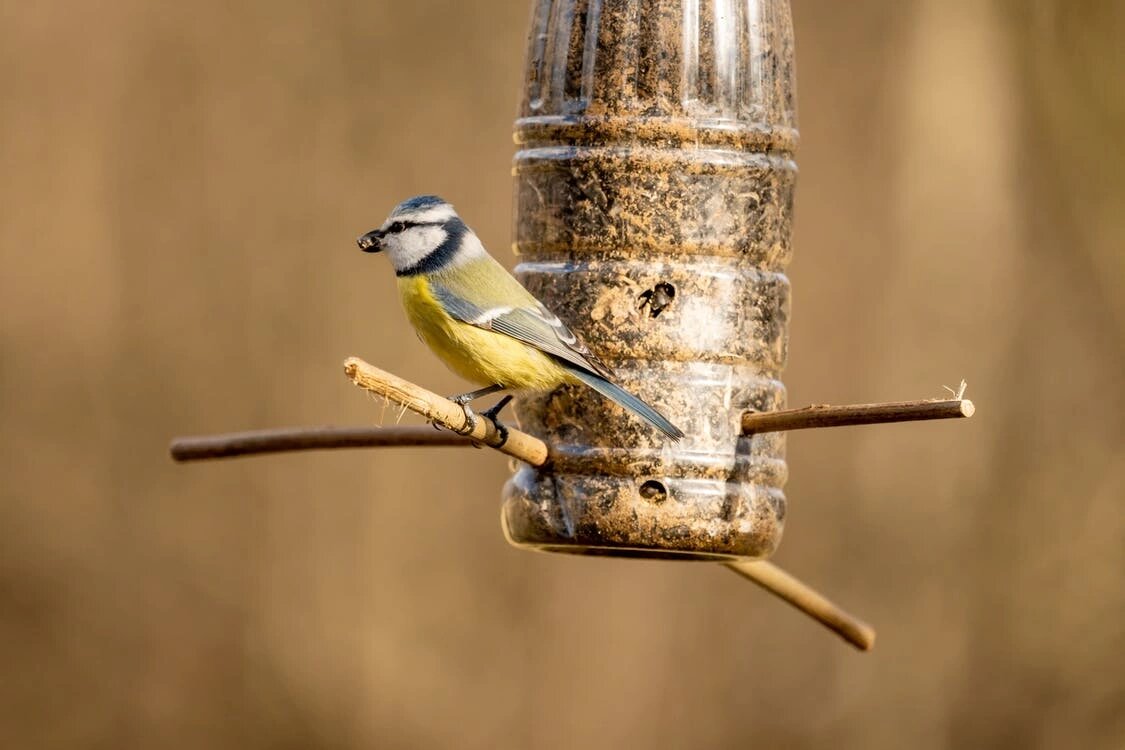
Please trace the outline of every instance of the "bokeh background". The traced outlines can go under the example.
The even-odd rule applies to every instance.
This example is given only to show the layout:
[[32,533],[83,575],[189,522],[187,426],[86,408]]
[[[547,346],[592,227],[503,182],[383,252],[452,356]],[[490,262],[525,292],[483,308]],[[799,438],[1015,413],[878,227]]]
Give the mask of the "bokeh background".
[[777,560],[879,626],[877,650],[861,655],[764,593],[714,566],[537,555],[507,547],[498,528],[498,494],[508,466],[490,451],[342,451],[177,467],[165,453],[171,435],[296,424],[393,421],[342,378],[340,360],[355,353],[445,392],[460,388],[406,328],[388,269],[352,244],[402,197],[432,191],[451,199],[509,266],[511,125],[517,106],[529,3],[360,0],[0,2],[0,744],[6,747],[614,748],[618,747],[1123,748],[1125,731],[1125,5],[1113,1],[795,0],[801,134],[790,361],[786,376],[792,405],[931,397],[965,377],[979,413],[973,420],[792,434],[789,524]]

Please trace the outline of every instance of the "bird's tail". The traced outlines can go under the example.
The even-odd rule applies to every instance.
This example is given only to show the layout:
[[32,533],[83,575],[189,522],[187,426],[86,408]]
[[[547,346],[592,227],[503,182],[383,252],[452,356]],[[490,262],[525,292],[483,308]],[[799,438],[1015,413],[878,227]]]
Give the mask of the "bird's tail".
[[570,374],[605,397],[609,399],[648,422],[673,440],[678,440],[684,437],[684,433],[656,410],[638,397],[600,376],[580,368],[569,366],[569,363],[559,362],[563,367],[568,370]]

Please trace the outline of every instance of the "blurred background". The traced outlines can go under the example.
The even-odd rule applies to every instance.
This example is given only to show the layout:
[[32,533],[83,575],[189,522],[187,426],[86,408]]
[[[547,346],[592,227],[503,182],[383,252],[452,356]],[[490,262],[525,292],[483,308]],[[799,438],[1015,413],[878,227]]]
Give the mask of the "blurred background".
[[0,2],[0,743],[10,747],[614,748],[618,747],[1117,748],[1125,746],[1125,112],[1125,5],[1113,1],[795,0],[801,140],[788,386],[791,405],[936,397],[965,377],[979,413],[970,421],[793,433],[789,440],[788,530],[776,560],[879,627],[876,651],[861,655],[801,615],[715,566],[536,555],[506,546],[497,521],[506,461],[489,451],[344,451],[177,466],[166,455],[170,436],[294,424],[391,422],[341,376],[341,359],[354,353],[445,393],[460,389],[405,325],[388,268],[353,246],[400,198],[427,191],[449,197],[510,267],[512,123],[518,102],[529,8],[527,0],[462,3],[353,0],[170,3]]

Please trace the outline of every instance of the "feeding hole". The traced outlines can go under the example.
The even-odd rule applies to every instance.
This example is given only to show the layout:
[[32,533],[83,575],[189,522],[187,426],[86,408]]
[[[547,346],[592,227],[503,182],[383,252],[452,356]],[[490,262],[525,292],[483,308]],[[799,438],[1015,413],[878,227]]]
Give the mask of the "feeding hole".
[[671,284],[666,282],[660,282],[651,289],[647,290],[640,295],[638,309],[643,310],[647,305],[650,318],[655,318],[669,306],[674,300],[676,293],[675,287]]
[[642,483],[639,489],[639,493],[642,498],[651,502],[658,504],[664,501],[667,497],[667,491],[665,486],[661,481],[649,479]]

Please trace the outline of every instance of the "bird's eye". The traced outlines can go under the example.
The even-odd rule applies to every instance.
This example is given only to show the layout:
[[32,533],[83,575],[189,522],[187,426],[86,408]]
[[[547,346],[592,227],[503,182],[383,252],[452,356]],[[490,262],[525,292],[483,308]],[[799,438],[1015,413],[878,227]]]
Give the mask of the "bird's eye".
[[385,234],[399,233],[405,230],[407,226],[404,222],[396,221],[391,224],[385,231]]

